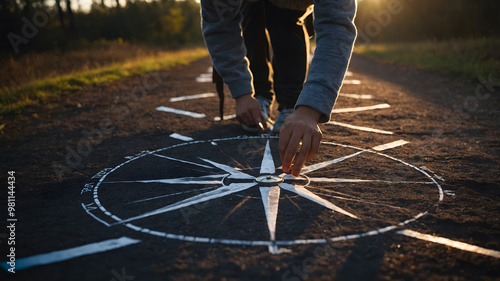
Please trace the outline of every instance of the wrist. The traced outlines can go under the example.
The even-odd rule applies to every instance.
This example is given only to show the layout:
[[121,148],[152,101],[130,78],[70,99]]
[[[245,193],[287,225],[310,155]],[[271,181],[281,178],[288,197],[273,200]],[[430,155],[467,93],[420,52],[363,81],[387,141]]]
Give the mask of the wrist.
[[297,106],[296,112],[301,114],[301,115],[309,117],[318,123],[322,114],[322,113],[317,110],[313,108],[308,106],[303,105],[298,107]]
[[252,93],[248,93],[250,94],[247,94],[240,96],[236,98],[235,97],[236,102],[245,102],[253,98],[253,94]]
[[253,93],[247,93],[249,94],[245,94],[238,97],[234,99],[237,99],[235,100],[242,99],[246,99],[251,98],[253,97]]

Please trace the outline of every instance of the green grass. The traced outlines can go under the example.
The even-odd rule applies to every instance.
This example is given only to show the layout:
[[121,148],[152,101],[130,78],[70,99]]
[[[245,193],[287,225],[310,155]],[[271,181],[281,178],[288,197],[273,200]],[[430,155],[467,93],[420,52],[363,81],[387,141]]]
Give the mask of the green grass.
[[494,38],[485,38],[481,39],[456,40],[446,41],[430,41],[406,43],[391,43],[360,45],[355,47],[355,52],[360,54],[390,62],[394,62],[412,66],[422,69],[436,71],[440,73],[456,75],[462,78],[468,79],[472,79],[480,76],[487,77],[491,75],[498,78],[500,74],[500,54],[498,51],[500,48],[500,39]]
[[112,82],[130,76],[160,69],[165,69],[176,65],[187,64],[197,59],[207,56],[208,54],[205,48],[194,48],[176,51],[160,52],[158,54],[146,56],[89,70],[79,72],[57,77],[36,80],[19,87],[5,87],[0,90],[0,115],[4,115],[10,113],[19,112],[23,107],[34,104],[41,100],[78,91],[89,85],[93,85]]

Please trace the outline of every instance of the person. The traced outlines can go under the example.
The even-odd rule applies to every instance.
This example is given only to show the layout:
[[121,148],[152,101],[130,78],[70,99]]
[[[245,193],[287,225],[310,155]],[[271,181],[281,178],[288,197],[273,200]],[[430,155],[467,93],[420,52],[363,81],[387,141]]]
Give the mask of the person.
[[[305,10],[295,10],[278,7],[269,1],[243,1],[240,7],[240,11],[242,18],[242,33],[250,70],[253,76],[254,97],[260,104],[264,127],[268,127],[270,119],[270,110],[275,99],[278,104],[279,115],[271,129],[272,134],[278,134],[285,120],[294,110],[295,105],[301,92],[306,76],[308,66],[309,38],[303,19],[298,24],[298,19],[304,15]],[[250,127],[243,123],[243,129],[248,132],[257,133],[262,129],[258,127]]]
[[[280,129],[279,144],[279,151],[282,163],[282,170],[286,172],[291,171],[291,175],[298,176],[304,164],[318,152],[322,136],[321,130],[317,124],[328,122],[349,63],[356,34],[354,20],[356,9],[356,0],[314,0],[314,27],[316,35],[316,46],[315,55],[311,63],[310,68],[295,105],[293,113],[289,114]],[[256,127],[261,122],[265,121],[261,108],[261,104],[255,96],[252,73],[249,67],[249,62],[241,27],[242,19],[241,8],[244,0],[201,0],[202,28],[204,39],[215,69],[222,76],[224,83],[228,85],[231,95],[236,101],[237,120],[248,127]],[[309,1],[293,0],[259,0],[263,1],[271,1],[273,5],[283,8],[295,8],[287,6]],[[279,40],[289,40],[289,38],[283,38]]]

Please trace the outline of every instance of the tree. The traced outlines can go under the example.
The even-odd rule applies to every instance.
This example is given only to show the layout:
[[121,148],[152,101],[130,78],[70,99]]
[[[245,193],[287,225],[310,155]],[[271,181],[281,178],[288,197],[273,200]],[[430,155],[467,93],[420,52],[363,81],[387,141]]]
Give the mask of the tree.
[[64,29],[65,29],[64,18],[64,13],[60,4],[60,0],[55,0],[58,13],[58,15],[61,27]]
[[69,31],[75,31],[75,24],[74,15],[71,6],[71,0],[66,0],[66,5],[67,13],[69,21]]

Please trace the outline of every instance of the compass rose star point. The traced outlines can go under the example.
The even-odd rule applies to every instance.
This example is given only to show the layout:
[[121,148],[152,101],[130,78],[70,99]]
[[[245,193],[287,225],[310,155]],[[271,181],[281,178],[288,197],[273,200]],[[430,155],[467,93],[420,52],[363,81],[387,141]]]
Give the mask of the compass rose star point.
[[[440,185],[424,172],[408,163],[380,152],[406,144],[400,141],[377,146],[370,149],[328,142],[321,142],[339,149],[340,153],[335,150],[319,155],[327,160],[308,163],[303,168],[299,177],[295,177],[282,171],[276,149],[277,145],[276,138],[265,139],[253,153],[259,156],[247,159],[241,154],[235,160],[236,145],[240,145],[242,140],[261,138],[254,137],[217,139],[217,143],[227,141],[234,145],[211,147],[205,151],[183,149],[187,146],[173,146],[157,150],[143,158],[137,158],[119,165],[120,173],[108,173],[97,182],[92,195],[93,203],[107,216],[111,217],[109,222],[91,213],[92,209],[85,209],[87,213],[108,226],[123,225],[132,229],[160,236],[187,241],[260,246],[267,246],[270,254],[280,254],[288,251],[287,245],[323,243],[373,235],[385,231],[388,227],[364,233],[321,239],[302,239],[282,240],[286,236],[307,234],[301,233],[301,229],[282,231],[286,201],[289,195],[299,199],[294,205],[306,203],[326,212],[332,212],[318,219],[318,225],[326,222],[333,216],[369,224],[374,208],[380,207],[403,212],[405,216],[414,210],[404,205],[390,201],[392,194],[374,199],[370,191],[384,184],[412,184],[410,191],[427,191],[429,185],[436,185],[441,197],[442,190]],[[163,214],[168,220],[178,215],[172,212],[192,207],[199,203],[218,200],[224,206],[216,211],[217,216],[224,215],[224,208],[232,206],[230,202],[222,202],[234,196],[242,196],[260,211],[261,219],[266,221],[261,223],[263,239],[258,239],[254,236],[235,239],[222,234],[199,238],[198,225],[187,233],[180,234],[175,225],[162,225],[167,231],[151,231],[146,228],[152,221],[145,218]],[[426,179],[425,181],[418,177],[399,180],[392,178],[380,178],[376,176],[353,178],[335,177],[336,173],[329,173],[334,170],[343,174],[351,174],[343,170],[332,168],[341,162],[346,163],[362,153],[367,156],[346,167],[352,166],[359,172],[358,164],[373,156],[381,157],[390,163],[402,164]],[[162,167],[155,167],[154,171],[133,170],[138,164],[145,163],[150,166],[166,160],[176,162],[165,165],[168,169],[167,176],[158,176],[156,169],[163,171]],[[131,204],[123,215],[108,210],[107,205],[116,202],[120,204]],[[114,200],[115,191],[122,189],[128,191],[134,189],[139,193]],[[398,224],[404,225],[419,218],[420,214]],[[357,185],[368,185],[367,191],[358,192]],[[243,204],[237,204],[224,218],[228,217]],[[245,216],[245,210],[249,209],[243,207],[237,217]],[[307,208],[294,210],[308,215]],[[180,167],[179,171],[169,169],[174,166]],[[281,206],[281,217],[278,221],[278,211]],[[200,141],[192,144],[200,145],[207,142]],[[345,189],[335,188],[345,184]],[[153,205],[145,202],[155,200]],[[369,205],[370,208],[356,207]],[[390,213],[384,211],[381,216]],[[249,227],[242,224],[237,227]],[[128,175],[123,171],[131,171]],[[265,213],[260,208],[261,203]]]

